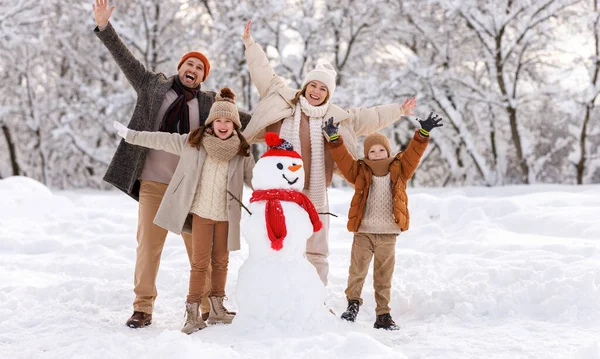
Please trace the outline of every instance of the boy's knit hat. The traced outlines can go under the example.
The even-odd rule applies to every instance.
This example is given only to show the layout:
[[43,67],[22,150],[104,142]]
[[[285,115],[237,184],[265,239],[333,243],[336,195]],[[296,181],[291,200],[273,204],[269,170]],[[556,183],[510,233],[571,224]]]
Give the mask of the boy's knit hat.
[[364,157],[368,157],[368,153],[371,147],[376,144],[382,145],[386,150],[389,158],[391,154],[391,146],[389,141],[386,136],[380,133],[375,132],[365,138],[363,148],[364,146]]
[[203,62],[204,66],[204,76],[203,81],[207,81],[206,80],[210,71],[210,64],[208,60],[204,54],[200,52],[187,52],[181,59],[177,67],[177,71],[187,59],[192,57],[197,58]]
[[228,88],[222,88],[219,94],[216,95],[216,98],[210,110],[208,117],[205,122],[205,126],[209,126],[215,119],[220,118],[226,118],[231,120],[238,127],[236,128],[241,128],[241,124],[239,116],[239,112],[235,103],[235,94]]
[[329,98],[331,99],[336,88],[336,81],[337,73],[333,67],[327,62],[323,62],[316,65],[315,69],[314,69],[307,74],[302,84],[302,89],[309,82],[315,80],[319,81],[325,84],[328,90]]

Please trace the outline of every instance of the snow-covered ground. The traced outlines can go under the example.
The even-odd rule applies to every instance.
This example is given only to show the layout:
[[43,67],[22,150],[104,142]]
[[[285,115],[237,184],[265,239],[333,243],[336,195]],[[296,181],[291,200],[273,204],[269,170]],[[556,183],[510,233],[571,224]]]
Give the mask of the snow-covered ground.
[[[546,186],[409,190],[412,229],[398,238],[391,307],[393,316],[402,329],[394,333],[372,329],[375,317],[372,278],[368,278],[363,292],[365,301],[355,324],[335,320],[317,331],[282,333],[268,330],[249,333],[239,328],[217,325],[189,336],[180,333],[189,271],[182,239],[170,233],[163,253],[153,325],[137,331],[123,325],[131,311],[137,204],[122,193],[86,191],[53,192],[29,178],[0,179],[0,358],[129,358],[133,357],[180,358],[465,358],[600,358],[600,186]],[[348,190],[330,190],[332,211],[341,217],[332,219],[330,284],[327,289],[327,304],[339,314],[346,306],[344,295],[352,238],[345,228],[345,216],[352,193]],[[228,285],[228,307],[235,309],[234,293],[238,269],[247,255],[247,245],[231,254]]]

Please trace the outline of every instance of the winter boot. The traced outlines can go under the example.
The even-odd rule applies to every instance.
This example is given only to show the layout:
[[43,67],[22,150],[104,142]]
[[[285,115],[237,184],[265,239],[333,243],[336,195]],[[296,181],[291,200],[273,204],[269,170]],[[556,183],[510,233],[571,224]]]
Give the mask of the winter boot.
[[181,330],[184,333],[188,335],[205,328],[207,326],[200,316],[199,309],[199,303],[194,303],[186,302],[186,320],[184,326]]
[[142,328],[151,324],[152,320],[152,314],[142,312],[138,311],[134,311],[131,317],[127,320],[126,325],[131,328],[137,329],[138,328]]
[[219,323],[230,324],[236,315],[230,313],[224,306],[223,302],[225,298],[225,296],[218,297],[214,296],[209,296],[210,310],[208,319],[208,323],[211,324]]
[[[202,318],[204,321],[208,320],[208,318],[210,314],[209,312],[205,312],[207,313],[202,313]],[[236,315],[236,312],[234,311],[230,311],[226,308],[225,308],[227,313],[234,316]]]
[[341,318],[350,322],[354,322],[359,311],[360,302],[357,300],[349,300],[347,309],[341,316]]
[[396,325],[391,316],[389,313],[384,313],[386,314],[377,315],[376,320],[374,324],[374,328],[378,329],[393,330],[398,330],[400,329],[398,325]]

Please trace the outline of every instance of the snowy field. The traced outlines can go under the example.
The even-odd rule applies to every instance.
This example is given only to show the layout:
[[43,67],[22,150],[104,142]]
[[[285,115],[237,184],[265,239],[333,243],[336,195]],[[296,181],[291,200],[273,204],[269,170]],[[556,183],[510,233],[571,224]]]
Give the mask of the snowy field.
[[[391,308],[401,331],[389,332],[372,329],[375,306],[371,278],[367,279],[363,294],[365,302],[354,325],[337,319],[315,331],[282,333],[270,330],[249,333],[239,328],[217,325],[189,336],[179,333],[184,319],[184,303],[188,285],[189,266],[181,238],[170,233],[163,253],[153,325],[136,331],[123,325],[131,313],[137,203],[120,192],[78,191],[54,192],[28,178],[0,179],[0,358],[406,358],[600,358],[600,186],[543,186],[488,188],[428,189],[409,190],[412,229],[398,238]],[[345,229],[345,217],[352,192],[345,190],[331,190],[332,212],[341,216],[332,220],[330,284],[327,289],[327,304],[339,315],[346,307],[344,294],[352,237]],[[225,305],[235,310],[234,293],[238,269],[249,252],[243,242],[242,250],[231,254],[227,292],[231,299]]]

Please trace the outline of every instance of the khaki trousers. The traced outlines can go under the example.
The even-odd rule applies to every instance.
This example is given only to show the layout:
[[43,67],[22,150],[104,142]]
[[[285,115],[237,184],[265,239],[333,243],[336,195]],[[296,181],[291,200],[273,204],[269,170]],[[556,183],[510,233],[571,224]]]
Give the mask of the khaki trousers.
[[[318,232],[314,233],[307,241],[306,256],[310,263],[315,267],[320,278],[325,286],[328,284],[328,277],[329,267],[328,258],[329,254],[328,237],[330,222],[329,215],[320,214],[319,217],[322,222],[323,226]],[[321,208],[317,208],[318,212],[329,212],[327,193],[325,197],[327,203]]]
[[376,304],[376,315],[390,313],[391,310],[389,306],[391,290],[391,284],[395,263],[395,246],[397,234],[381,234],[355,233],[351,253],[351,261],[349,271],[348,284],[345,293],[348,301],[353,300],[358,300],[362,306],[363,301],[361,297],[362,290],[372,257],[374,256],[373,278]]
[[[200,302],[205,292],[205,288],[210,288],[210,295],[220,297],[225,295],[225,288],[227,276],[229,257],[228,244],[228,221],[213,221],[193,214],[192,231],[192,260],[189,285],[189,293],[187,298],[187,302]],[[212,274],[211,283],[206,284],[207,272],[210,265],[212,265]]]
[[[153,222],[168,185],[166,184],[145,180],[141,182],[139,198],[136,259],[134,277],[134,288],[135,298],[133,303],[134,311],[152,313],[154,302],[157,296],[156,280],[160,263],[160,259],[168,231],[154,224]],[[192,236],[183,232],[182,235],[190,263],[192,254]],[[206,292],[202,302],[202,312],[209,312],[209,303]],[[210,279],[210,268],[207,275]]]

